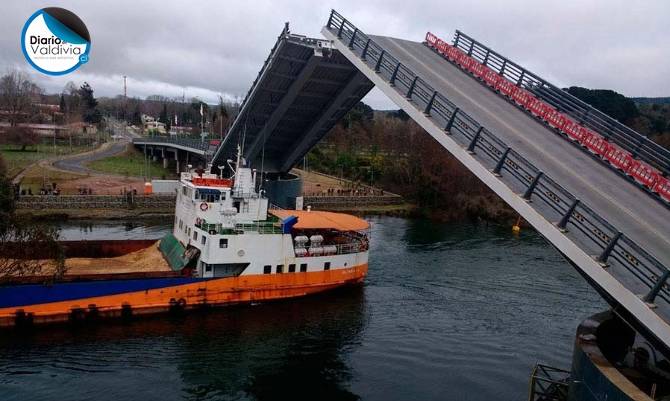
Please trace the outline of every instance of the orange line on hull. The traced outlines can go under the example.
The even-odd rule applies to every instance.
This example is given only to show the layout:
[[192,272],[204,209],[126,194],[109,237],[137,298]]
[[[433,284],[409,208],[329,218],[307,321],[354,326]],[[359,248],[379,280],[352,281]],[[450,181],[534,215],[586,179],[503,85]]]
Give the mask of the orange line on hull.
[[0,327],[15,326],[18,313],[28,317],[34,323],[62,322],[70,320],[75,312],[84,316],[94,311],[97,317],[115,317],[123,315],[124,309],[132,311],[132,315],[165,312],[175,307],[186,309],[207,305],[215,306],[298,297],[333,289],[344,285],[358,283],[362,281],[367,273],[368,265],[364,264],[349,268],[303,273],[289,273],[254,275],[205,280],[198,282],[169,287],[111,295],[0,309]]

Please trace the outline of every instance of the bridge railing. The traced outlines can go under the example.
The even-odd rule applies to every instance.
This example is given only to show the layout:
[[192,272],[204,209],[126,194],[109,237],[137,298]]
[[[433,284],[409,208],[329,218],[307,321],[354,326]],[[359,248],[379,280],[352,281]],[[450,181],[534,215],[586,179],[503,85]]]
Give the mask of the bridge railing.
[[178,138],[162,137],[154,136],[152,137],[134,138],[132,142],[137,145],[138,144],[140,145],[144,143],[158,143],[173,144],[191,148],[203,151],[208,151],[211,145],[209,140],[205,140],[186,138]]
[[[511,188],[532,204],[534,208],[548,220],[554,222],[559,229],[564,230],[567,236],[589,254],[633,293],[644,293],[644,299],[650,303],[662,299],[666,304],[670,302],[670,292],[666,283],[670,270],[642,248],[526,159],[470,116],[462,111],[445,96],[437,91],[429,84],[341,15],[333,10],[326,27],[355,54],[402,95],[413,102],[416,108],[432,118],[434,122],[444,128],[445,133],[470,152],[485,166],[489,168]],[[517,79],[530,81],[538,79],[528,73],[518,72],[519,67],[503,60],[499,64],[502,70],[517,75]],[[496,58],[490,50],[487,58]]]
[[670,152],[641,134],[635,131],[540,77],[496,52],[464,33],[457,30],[454,36],[453,45],[478,61],[514,83],[518,86],[530,91],[562,112],[571,116],[581,124],[601,134],[607,139],[627,151],[632,155],[649,164],[666,176],[670,173]]

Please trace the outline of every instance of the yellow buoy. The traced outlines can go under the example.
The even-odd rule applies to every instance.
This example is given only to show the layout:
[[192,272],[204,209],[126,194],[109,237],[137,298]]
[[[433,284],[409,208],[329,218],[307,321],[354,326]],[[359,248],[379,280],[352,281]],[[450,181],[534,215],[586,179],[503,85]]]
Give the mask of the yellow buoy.
[[517,222],[513,225],[512,230],[514,234],[519,234],[520,232],[520,217],[518,217]]

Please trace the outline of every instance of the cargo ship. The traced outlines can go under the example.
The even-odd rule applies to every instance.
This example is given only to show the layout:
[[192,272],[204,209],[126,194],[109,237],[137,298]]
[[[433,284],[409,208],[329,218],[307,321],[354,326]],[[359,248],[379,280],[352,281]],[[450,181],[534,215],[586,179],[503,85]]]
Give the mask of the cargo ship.
[[129,317],[148,314],[300,297],[362,282],[367,273],[370,226],[367,221],[347,214],[306,210],[288,210],[272,207],[257,181],[256,173],[238,155],[237,162],[229,162],[229,178],[195,169],[181,174],[176,199],[173,231],[160,240],[88,241],[64,242],[66,273],[51,281],[47,266],[42,274],[10,278],[0,285],[0,327],[6,327],[58,322],[87,321],[110,317]]

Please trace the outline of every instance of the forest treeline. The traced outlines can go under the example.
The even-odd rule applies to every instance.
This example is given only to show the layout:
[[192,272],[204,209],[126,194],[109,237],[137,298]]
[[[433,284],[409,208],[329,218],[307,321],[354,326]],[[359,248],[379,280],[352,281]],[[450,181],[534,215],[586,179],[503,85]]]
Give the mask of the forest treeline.
[[612,90],[592,89],[577,87],[571,87],[566,90],[582,100],[663,146],[670,150],[670,98],[665,97],[651,98],[628,98]]

